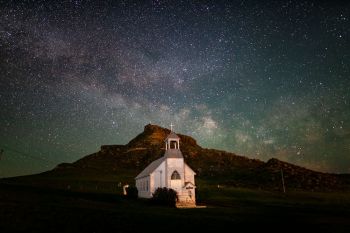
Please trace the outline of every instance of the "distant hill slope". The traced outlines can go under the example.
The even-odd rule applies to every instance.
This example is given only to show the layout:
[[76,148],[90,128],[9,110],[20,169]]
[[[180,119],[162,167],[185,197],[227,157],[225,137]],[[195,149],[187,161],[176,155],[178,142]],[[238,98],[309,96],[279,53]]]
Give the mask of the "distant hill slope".
[[[236,154],[214,149],[206,149],[199,146],[195,139],[185,135],[177,134],[180,138],[180,148],[184,156],[185,160],[195,171],[198,179],[209,184],[233,186],[272,190],[282,190],[281,173],[282,168],[287,190],[328,191],[350,190],[349,180],[349,175],[340,175],[317,172],[275,159],[271,159],[266,162],[237,155]],[[85,157],[73,163],[64,163],[59,165],[51,171],[36,175],[36,177],[65,177],[68,179],[71,177],[84,177],[87,179],[96,179],[96,177],[105,177],[109,174],[113,176],[123,177],[129,182],[152,161],[162,156],[165,150],[164,140],[171,130],[154,125],[145,125],[144,131],[133,139],[126,145],[107,145],[101,146],[101,150]]]

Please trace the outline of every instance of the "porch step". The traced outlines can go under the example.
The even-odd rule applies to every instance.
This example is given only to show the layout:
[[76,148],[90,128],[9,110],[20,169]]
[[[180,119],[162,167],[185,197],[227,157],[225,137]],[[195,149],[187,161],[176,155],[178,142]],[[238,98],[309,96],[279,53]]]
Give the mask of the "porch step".
[[177,204],[176,202],[176,207],[179,208],[196,208],[196,204],[192,202],[178,202]]

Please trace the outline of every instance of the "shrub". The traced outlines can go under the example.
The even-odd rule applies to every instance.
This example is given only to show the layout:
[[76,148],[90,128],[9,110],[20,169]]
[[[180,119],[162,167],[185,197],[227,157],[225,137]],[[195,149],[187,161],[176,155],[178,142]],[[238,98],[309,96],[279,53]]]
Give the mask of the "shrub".
[[131,199],[137,199],[138,195],[138,189],[134,186],[130,186],[126,188],[126,194],[127,192],[126,196]]
[[175,190],[164,187],[165,188],[157,188],[155,192],[153,194],[152,201],[157,204],[162,205],[168,206],[175,207],[177,200],[178,200],[177,193]]

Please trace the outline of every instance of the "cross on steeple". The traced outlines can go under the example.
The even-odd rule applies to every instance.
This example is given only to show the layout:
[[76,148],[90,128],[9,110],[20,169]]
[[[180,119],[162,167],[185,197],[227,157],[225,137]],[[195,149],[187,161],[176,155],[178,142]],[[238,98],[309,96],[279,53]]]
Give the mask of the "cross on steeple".
[[171,122],[170,126],[171,128],[171,133],[173,130],[173,126],[174,126]]

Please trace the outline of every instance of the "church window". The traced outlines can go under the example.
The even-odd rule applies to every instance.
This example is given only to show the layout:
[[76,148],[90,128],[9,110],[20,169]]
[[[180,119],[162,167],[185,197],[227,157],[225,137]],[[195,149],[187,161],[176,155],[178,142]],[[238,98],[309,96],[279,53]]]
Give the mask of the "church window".
[[172,173],[171,178],[171,180],[177,180],[181,179],[180,175],[176,170]]

